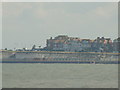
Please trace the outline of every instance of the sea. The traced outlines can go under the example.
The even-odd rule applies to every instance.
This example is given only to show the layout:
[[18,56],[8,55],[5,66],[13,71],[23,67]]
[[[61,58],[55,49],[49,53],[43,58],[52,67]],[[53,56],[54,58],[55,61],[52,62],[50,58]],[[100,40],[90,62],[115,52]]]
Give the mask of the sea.
[[75,64],[65,63],[67,64],[61,63],[63,64],[57,63],[52,64],[34,63],[3,63],[2,66],[2,87],[5,88],[118,88],[118,64]]

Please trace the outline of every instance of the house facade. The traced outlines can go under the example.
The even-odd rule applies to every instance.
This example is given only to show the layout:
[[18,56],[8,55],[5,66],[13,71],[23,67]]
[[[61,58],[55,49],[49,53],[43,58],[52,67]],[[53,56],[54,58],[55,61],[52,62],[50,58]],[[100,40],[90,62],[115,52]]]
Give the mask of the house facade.
[[87,51],[91,49],[91,40],[89,39],[81,39],[77,37],[69,37],[65,35],[60,35],[54,38],[55,39],[49,38],[51,39],[47,39],[47,43],[46,48],[49,50],[55,50],[68,51],[72,51],[70,52],[74,51],[72,52],[77,51]]

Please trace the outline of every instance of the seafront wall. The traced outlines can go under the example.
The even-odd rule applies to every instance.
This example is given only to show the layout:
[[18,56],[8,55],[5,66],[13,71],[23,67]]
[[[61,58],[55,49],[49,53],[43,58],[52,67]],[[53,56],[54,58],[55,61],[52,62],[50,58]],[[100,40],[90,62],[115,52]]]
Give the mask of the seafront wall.
[[99,53],[95,52],[97,53],[91,52],[60,52],[50,51],[52,52],[48,51],[49,52],[45,51],[47,52],[41,51],[43,52],[16,52],[16,59],[26,59],[41,60],[81,60],[82,62],[82,60],[86,61],[84,60],[89,61],[89,60],[98,61],[117,61],[118,59],[119,54],[115,53],[101,53],[97,52]]
[[48,51],[10,51],[12,52],[8,51],[10,52],[2,52],[2,57],[3,61],[32,61],[30,62],[35,61],[52,61],[50,62],[55,61],[68,62],[68,61],[72,62],[76,61],[74,62],[106,62],[113,61],[117,62],[120,54],[118,53],[107,53],[103,52],[105,53],[101,52],[103,53],[97,52],[64,52]]
[[11,57],[12,55],[16,53],[17,52],[9,51],[0,51],[0,59],[7,59]]

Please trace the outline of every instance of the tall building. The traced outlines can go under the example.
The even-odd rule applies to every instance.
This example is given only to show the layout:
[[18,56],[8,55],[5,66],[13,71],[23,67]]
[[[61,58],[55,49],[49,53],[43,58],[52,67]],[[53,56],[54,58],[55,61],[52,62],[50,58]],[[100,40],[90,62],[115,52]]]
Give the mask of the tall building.
[[120,52],[120,37],[118,37],[118,38],[113,40],[113,51],[116,52]]
[[63,47],[64,44],[66,40],[68,40],[69,37],[66,35],[60,35],[58,36],[53,39],[52,40],[52,36],[50,39],[47,39],[47,47],[45,47],[49,50],[64,50]]
[[58,36],[53,39],[52,40],[52,36],[50,39],[47,39],[47,44],[46,48],[49,50],[55,50],[70,51],[87,51],[91,49],[91,40],[89,39],[81,39],[77,37],[69,37],[66,35],[60,35]]

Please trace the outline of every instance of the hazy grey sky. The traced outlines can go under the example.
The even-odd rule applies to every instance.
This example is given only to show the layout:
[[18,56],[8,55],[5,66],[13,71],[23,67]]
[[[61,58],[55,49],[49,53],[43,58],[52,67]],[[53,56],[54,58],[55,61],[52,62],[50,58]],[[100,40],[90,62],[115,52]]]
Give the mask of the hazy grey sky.
[[63,2],[59,2],[55,3],[56,2],[46,3],[48,2],[41,3],[43,2],[35,3],[22,3],[18,2],[20,3],[3,3],[3,7],[2,8],[3,12],[2,31],[3,39],[2,37],[3,43],[2,48],[8,47],[6,48],[20,48],[27,47],[29,48],[33,46],[31,45],[40,45],[44,47],[46,43],[46,39],[50,37],[54,37],[58,35],[67,35],[73,37],[87,38],[94,39],[99,36],[110,37],[113,39],[117,38],[118,36],[118,3],[92,2],[66,2],[68,3]]

